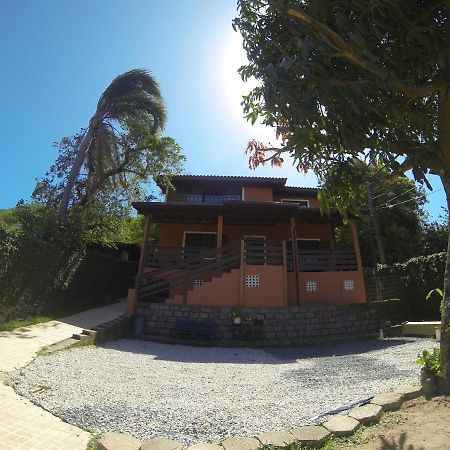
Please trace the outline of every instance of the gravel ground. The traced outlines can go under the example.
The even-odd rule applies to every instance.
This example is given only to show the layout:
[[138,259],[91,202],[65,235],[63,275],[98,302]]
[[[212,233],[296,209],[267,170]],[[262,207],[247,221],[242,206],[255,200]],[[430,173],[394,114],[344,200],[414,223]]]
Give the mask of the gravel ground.
[[323,347],[305,347],[281,349],[236,349],[212,347],[194,347],[128,340],[117,341],[98,347],[76,348],[37,358],[34,362],[14,374],[12,382],[17,392],[70,423],[95,432],[119,431],[132,434],[141,439],[148,439],[157,436],[168,436],[190,444],[199,441],[219,441],[225,437],[238,434],[251,436],[266,431],[289,429],[304,424],[313,416],[337,407],[349,404],[365,397],[418,381],[417,353],[425,348],[432,348],[436,343],[427,339],[398,338],[381,341],[363,341]]

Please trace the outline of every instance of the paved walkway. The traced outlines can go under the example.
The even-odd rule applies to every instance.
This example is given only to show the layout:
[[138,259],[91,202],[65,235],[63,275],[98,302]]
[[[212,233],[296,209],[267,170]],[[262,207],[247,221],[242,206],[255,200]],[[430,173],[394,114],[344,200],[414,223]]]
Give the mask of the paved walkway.
[[[89,433],[66,423],[22,397],[18,396],[11,387],[7,386],[0,379],[0,450],[85,450],[90,437]],[[73,333],[80,333],[83,328],[90,328],[113,319],[124,313],[125,307],[123,301],[114,304],[90,310],[64,318],[14,330],[10,332],[0,332],[0,377],[6,373],[22,367],[31,362],[41,348],[71,337]]]

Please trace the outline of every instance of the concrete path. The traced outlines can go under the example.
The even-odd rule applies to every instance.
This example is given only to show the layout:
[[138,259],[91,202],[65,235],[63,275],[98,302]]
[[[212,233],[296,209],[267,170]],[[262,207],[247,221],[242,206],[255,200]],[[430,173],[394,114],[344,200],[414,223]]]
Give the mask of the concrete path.
[[[89,433],[66,423],[22,397],[18,396],[11,387],[7,386],[0,379],[0,450],[63,450],[85,450],[90,437]],[[83,328],[91,328],[102,323],[112,320],[125,312],[125,305],[123,301],[110,305],[90,310],[64,318],[14,330],[10,332],[0,332],[0,376],[4,377],[6,373],[22,367],[31,362],[41,348],[71,337],[73,333],[80,333]]]

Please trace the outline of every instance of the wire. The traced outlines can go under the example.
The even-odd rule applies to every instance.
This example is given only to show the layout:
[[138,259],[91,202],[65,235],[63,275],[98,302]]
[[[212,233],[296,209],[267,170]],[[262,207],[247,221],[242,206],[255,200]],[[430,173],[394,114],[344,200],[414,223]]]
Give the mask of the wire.
[[[380,210],[388,208],[391,208],[396,206],[402,204],[412,201],[420,199],[421,198],[417,196],[417,197],[412,198],[404,201],[393,204],[386,204],[379,207],[373,209]],[[427,197],[430,195],[432,195],[439,192],[443,190],[443,188],[440,189],[432,192],[431,192],[428,194],[421,194],[421,197]]]

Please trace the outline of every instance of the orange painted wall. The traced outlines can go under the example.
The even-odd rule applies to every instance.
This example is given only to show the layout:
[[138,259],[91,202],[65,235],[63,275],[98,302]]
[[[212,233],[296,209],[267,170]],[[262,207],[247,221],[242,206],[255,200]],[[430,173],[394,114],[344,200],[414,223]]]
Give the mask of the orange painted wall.
[[[232,271],[214,279],[200,287],[196,287],[188,293],[187,300],[187,304],[192,305],[223,306],[271,307],[282,307],[287,305],[284,300],[283,277],[283,268],[280,266],[255,266],[249,265],[245,267],[244,276],[244,284],[242,304],[240,304],[240,270],[236,269]],[[259,287],[245,287],[245,275],[258,275],[260,284]],[[175,298],[174,301],[179,301],[179,298]]]
[[261,202],[268,201],[273,202],[273,192],[272,188],[264,188],[248,187],[244,187],[244,196],[243,200],[248,201],[257,201]]
[[224,274],[220,277],[215,278],[210,282],[205,283],[202,287],[196,287],[192,290],[188,292],[187,299],[187,304],[192,305],[223,306],[239,306],[239,282],[240,270],[233,270],[230,272]]
[[[299,272],[299,300],[300,304],[311,305],[327,305],[357,303],[366,303],[364,280],[363,276],[360,271],[340,271],[338,272]],[[295,273],[288,273],[288,301],[289,305],[296,305],[295,290]],[[305,286],[308,281],[315,281],[317,284],[317,292],[308,293]],[[344,290],[344,280],[353,280],[354,284],[354,290],[348,291]]]
[[[228,243],[243,239],[247,235],[251,235],[266,236],[267,240],[281,241],[285,240],[289,240],[291,236],[289,224],[280,223],[273,226],[255,225],[242,226],[240,225],[229,225],[225,224],[223,227],[223,234],[228,236]],[[184,231],[195,231],[216,232],[217,228],[214,224],[183,224],[161,223],[160,228],[158,245],[165,247],[181,247],[183,244],[183,235]],[[332,229],[330,224],[317,225],[309,224],[298,224],[297,229],[297,238],[318,238],[325,241],[330,241]]]

